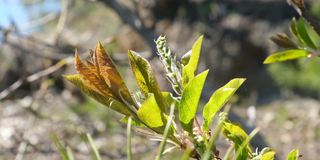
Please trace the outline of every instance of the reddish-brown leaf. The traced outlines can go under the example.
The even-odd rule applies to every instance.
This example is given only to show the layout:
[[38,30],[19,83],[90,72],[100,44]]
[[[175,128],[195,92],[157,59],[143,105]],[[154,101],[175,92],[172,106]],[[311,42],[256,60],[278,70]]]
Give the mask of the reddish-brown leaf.
[[94,53],[94,57],[95,63],[98,73],[103,79],[108,86],[116,96],[120,99],[124,100],[130,104],[135,106],[135,104],[128,89],[123,80],[121,76],[117,70],[116,67],[112,61],[112,60],[103,47],[100,42],[98,42]]

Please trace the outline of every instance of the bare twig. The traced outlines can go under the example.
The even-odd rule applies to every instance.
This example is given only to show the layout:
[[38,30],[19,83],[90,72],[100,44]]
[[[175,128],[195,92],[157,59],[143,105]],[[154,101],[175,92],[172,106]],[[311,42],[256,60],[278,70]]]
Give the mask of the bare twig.
[[27,78],[22,78],[15,82],[10,86],[6,89],[1,92],[0,93],[0,100],[4,99],[6,97],[11,93],[17,89],[25,82],[26,82],[30,83],[40,78],[48,75],[58,70],[67,64],[71,64],[73,61],[73,57],[69,57],[61,60],[59,62],[52,66],[43,70],[26,77]]
[[69,57],[69,55],[65,53],[60,53],[63,52],[63,49],[58,48],[42,40],[36,38],[32,36],[25,37],[20,35],[19,34],[14,32],[10,32],[10,34],[6,40],[4,44],[10,45],[12,47],[18,50],[22,53],[26,53],[35,55],[37,57],[45,58],[55,60],[60,60]]
[[141,35],[141,36],[151,49],[153,57],[157,56],[156,55],[156,48],[154,44],[154,41],[157,36],[156,35],[154,28],[148,28],[143,25],[142,21],[137,14],[136,14],[127,7],[126,7],[118,2],[120,1],[114,0],[101,0],[101,2],[102,2],[108,6],[116,12],[124,23],[128,24],[131,28]]
[[50,13],[40,18],[30,21],[27,23],[22,25],[23,30],[24,29],[27,29],[39,26],[46,24],[55,19],[58,17],[58,14],[54,13]]
[[68,8],[69,0],[61,0],[61,11],[60,15],[56,29],[56,34],[55,32],[54,41],[56,45],[58,40],[64,28],[67,18],[68,12]]

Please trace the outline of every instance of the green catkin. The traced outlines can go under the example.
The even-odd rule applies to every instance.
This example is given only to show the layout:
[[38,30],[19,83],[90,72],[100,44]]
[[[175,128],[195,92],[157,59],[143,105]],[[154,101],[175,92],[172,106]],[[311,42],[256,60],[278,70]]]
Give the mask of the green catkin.
[[165,67],[167,72],[166,75],[168,80],[171,84],[174,91],[179,95],[181,95],[182,91],[181,79],[182,79],[180,66],[178,63],[176,59],[176,55],[172,53],[171,49],[167,47],[166,37],[164,36],[159,36],[157,40],[155,41],[157,48],[158,53],[157,53],[159,56],[161,61]]

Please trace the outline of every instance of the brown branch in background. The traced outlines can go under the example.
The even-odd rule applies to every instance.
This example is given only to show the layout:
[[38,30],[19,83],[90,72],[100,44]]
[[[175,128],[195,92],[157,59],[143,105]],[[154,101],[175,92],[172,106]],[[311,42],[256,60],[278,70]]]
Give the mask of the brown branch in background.
[[319,21],[308,12],[305,7],[305,3],[304,0],[287,0],[288,4],[292,6],[299,14],[301,16],[307,20],[311,25],[312,26],[313,26],[315,31],[320,35],[320,26]]
[[61,0],[61,11],[57,26],[56,25],[56,30],[54,38],[54,44],[58,44],[57,43],[64,28],[67,18],[68,12],[68,8],[69,0]]
[[21,51],[21,53],[32,54],[37,57],[45,58],[53,60],[60,60],[68,57],[71,55],[64,53],[60,53],[64,51],[62,50],[64,49],[56,47],[53,45],[49,44],[44,41],[31,36],[25,37],[18,34],[14,32],[10,32],[3,44],[5,44],[9,45],[14,48]]
[[58,70],[64,66],[68,64],[74,63],[73,62],[73,57],[69,57],[61,60],[59,62],[52,66],[43,70],[28,76],[26,78],[22,78],[15,82],[10,86],[6,89],[1,92],[0,93],[0,100],[4,99],[5,98],[11,93],[17,89],[25,82],[30,83],[37,80],[42,77],[46,76]]
[[40,18],[30,21],[27,23],[22,25],[22,29],[25,30],[36,27],[41,26],[50,22],[58,17],[58,14],[54,13],[50,13]]
[[116,12],[120,18],[123,22],[124,23],[128,25],[134,30],[143,38],[145,42],[150,48],[153,54],[152,53],[152,57],[156,56],[157,51],[155,46],[154,44],[154,40],[155,40],[157,36],[155,32],[154,28],[147,28],[147,27],[143,25],[142,21],[137,14],[136,14],[127,7],[126,7],[118,2],[120,1],[114,0],[99,0]]

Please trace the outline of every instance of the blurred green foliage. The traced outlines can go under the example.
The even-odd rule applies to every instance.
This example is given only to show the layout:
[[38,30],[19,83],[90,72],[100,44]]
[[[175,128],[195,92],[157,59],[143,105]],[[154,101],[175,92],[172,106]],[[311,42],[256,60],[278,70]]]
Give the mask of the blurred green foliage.
[[311,10],[312,14],[319,18],[320,18],[320,2],[314,2],[311,6]]
[[320,59],[316,58],[314,59],[301,59],[294,61],[280,63],[276,63],[268,66],[268,71],[279,86],[282,86],[288,89],[296,91],[303,92],[306,94],[314,95],[320,92],[320,80],[319,73],[320,63]]

